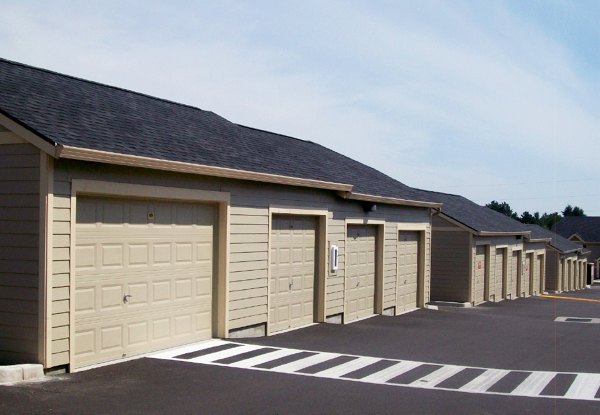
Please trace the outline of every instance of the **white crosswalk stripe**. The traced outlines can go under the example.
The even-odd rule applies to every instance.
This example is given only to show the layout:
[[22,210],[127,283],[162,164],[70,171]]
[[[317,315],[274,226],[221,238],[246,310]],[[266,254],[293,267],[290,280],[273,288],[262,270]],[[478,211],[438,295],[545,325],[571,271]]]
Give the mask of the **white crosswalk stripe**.
[[386,382],[411,370],[421,365],[422,364],[418,362],[406,361],[402,361],[382,370],[362,378],[361,377],[361,381],[376,383],[382,383]]
[[533,372],[518,386],[512,392],[512,394],[523,396],[536,396],[540,394],[548,384],[556,375],[556,373],[550,372]]
[[460,390],[464,391],[477,392],[485,392],[510,372],[509,370],[488,369],[480,375],[471,381],[461,387]]
[[302,359],[278,366],[271,370],[279,372],[288,373],[295,372],[306,368],[332,359],[340,355],[328,353],[321,353],[311,356]]
[[320,377],[329,377],[334,378],[342,376],[358,370],[375,363],[381,360],[380,358],[366,357],[359,357],[359,358],[325,370],[318,373]]
[[[215,339],[194,345],[186,346],[153,354],[152,358],[167,359],[253,370],[257,370],[360,382],[391,385],[402,387],[436,389],[466,393],[473,393],[550,398],[600,401],[597,397],[600,387],[600,374],[538,371],[524,371],[529,374],[523,379],[523,371],[472,367],[453,365],[442,365],[433,363],[303,350],[261,346]],[[540,395],[559,374],[569,375],[563,379],[573,379],[564,396]],[[415,380],[414,375],[408,374],[412,381],[407,384],[389,383],[392,380],[424,365],[442,366]],[[482,372],[474,378],[460,374],[466,369],[475,369]],[[498,382],[503,382],[504,386],[495,389],[513,389],[507,392],[497,392],[491,391]],[[453,387],[443,387],[443,382],[452,378]],[[254,351],[263,353],[253,356],[243,356],[243,354]],[[311,353],[305,357],[292,356],[303,352]],[[503,380],[513,372],[518,372],[517,376]],[[219,361],[230,358],[231,363],[224,363]],[[322,370],[318,370],[314,365],[322,365]],[[339,357],[345,357],[337,362],[333,360]],[[343,376],[353,373],[351,378]]]
[[568,390],[565,395],[565,397],[570,398],[593,399],[600,388],[600,374],[589,374],[578,374]]
[[202,363],[215,362],[215,361],[242,354],[248,352],[263,348],[261,346],[247,345],[241,346],[213,353],[211,353],[198,357],[189,360],[195,363]]
[[464,367],[449,365],[440,368],[433,372],[428,375],[416,380],[409,385],[414,386],[419,386],[427,388],[431,388],[434,387],[445,380],[464,370]]
[[282,349],[269,352],[268,353],[233,363],[229,365],[238,368],[249,368],[281,358],[297,353],[299,351],[292,349]]

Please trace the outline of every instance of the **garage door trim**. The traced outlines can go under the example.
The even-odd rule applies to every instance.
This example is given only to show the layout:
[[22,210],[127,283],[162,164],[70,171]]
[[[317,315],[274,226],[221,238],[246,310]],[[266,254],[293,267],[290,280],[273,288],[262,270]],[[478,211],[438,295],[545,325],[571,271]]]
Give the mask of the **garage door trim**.
[[216,269],[216,310],[214,310],[217,336],[222,337],[227,337],[228,315],[227,311],[228,293],[227,280],[228,282],[229,232],[230,193],[226,192],[210,191],[185,188],[145,185],[103,181],[73,179],[71,183],[70,228],[70,281],[69,293],[71,300],[69,306],[69,336],[71,344],[69,348],[69,370],[74,372],[74,359],[75,349],[74,345],[75,333],[75,290],[76,272],[75,268],[76,258],[76,231],[77,197],[82,195],[89,196],[120,197],[161,200],[171,200],[217,204],[217,248]]
[[[317,313],[316,318],[317,322],[324,322],[326,311],[326,289],[327,265],[328,257],[327,252],[328,248],[327,243],[328,215],[329,211],[325,209],[306,209],[275,205],[269,205],[269,219],[268,248],[267,246],[268,256],[267,287],[271,286],[272,261],[271,254],[272,243],[271,239],[273,223],[273,215],[288,215],[311,216],[316,217],[317,221],[316,247],[317,255],[317,279],[315,287],[317,291]],[[267,296],[267,335],[271,335],[271,328],[269,327],[271,305],[271,297],[269,293]]]

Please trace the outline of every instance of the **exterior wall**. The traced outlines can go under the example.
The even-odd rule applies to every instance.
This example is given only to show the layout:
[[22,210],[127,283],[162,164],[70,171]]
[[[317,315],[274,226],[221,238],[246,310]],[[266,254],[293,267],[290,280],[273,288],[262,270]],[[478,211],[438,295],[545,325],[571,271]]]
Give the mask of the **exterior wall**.
[[40,362],[39,284],[40,226],[40,167],[42,158],[38,149],[3,129],[0,133],[0,364],[23,363]]
[[585,245],[585,249],[591,251],[591,252],[587,258],[588,263],[597,263],[600,259],[600,242],[586,242]]
[[448,301],[465,302],[469,301],[469,257],[470,234],[438,216],[434,216],[432,222],[433,227],[431,249],[431,299],[438,301]]
[[367,218],[384,223],[383,282],[383,309],[394,306],[397,265],[398,223],[426,224],[425,233],[424,301],[429,302],[430,258],[431,231],[429,209],[377,205],[377,212],[365,213],[360,203],[353,201],[344,201],[332,192],[294,187],[216,178],[64,160],[55,161],[54,180],[54,197],[52,247],[53,246],[51,316],[53,331],[50,366],[67,364],[69,357],[70,259],[69,249],[71,234],[71,180],[92,180],[226,192],[230,193],[229,225],[228,322],[228,331],[255,325],[266,324],[268,320],[268,301],[270,209],[287,209],[327,210],[326,244],[339,246],[339,269],[333,274],[327,265],[324,312],[326,317],[344,312],[346,220]]
[[[478,246],[485,246],[485,272],[488,277],[483,279],[487,284],[484,290],[486,300],[500,301],[503,297],[503,293],[495,287],[502,286],[503,274],[499,271],[503,266],[497,266],[496,261],[502,261],[502,256],[497,254],[497,249],[504,249],[507,256],[506,265],[507,293],[511,294],[510,286],[513,278],[517,278],[516,271],[511,270],[510,260],[514,252],[523,251],[523,241],[515,236],[472,236],[466,231],[441,217],[434,216],[432,221],[433,231],[432,251],[431,295],[433,300],[465,302],[473,302],[475,298],[481,297],[481,288],[475,284],[475,275],[478,270],[478,264],[476,252]],[[512,293],[511,298],[515,298],[517,293]]]

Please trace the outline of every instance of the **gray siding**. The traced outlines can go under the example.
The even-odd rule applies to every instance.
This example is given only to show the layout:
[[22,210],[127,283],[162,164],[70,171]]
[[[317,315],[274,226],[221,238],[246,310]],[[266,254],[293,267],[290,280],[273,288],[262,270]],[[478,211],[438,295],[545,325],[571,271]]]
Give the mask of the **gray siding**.
[[15,142],[18,140],[3,140],[0,136],[0,365],[11,363],[38,362],[39,318],[38,309],[39,283],[39,257],[40,153],[38,149],[28,144]]
[[[55,162],[54,183],[53,236],[52,317],[52,365],[68,363],[69,355],[69,288],[71,281],[70,270],[70,198],[71,180],[76,179],[97,180],[229,192],[231,197],[229,247],[230,252],[229,269],[229,300],[228,304],[229,320],[229,330],[265,323],[268,319],[268,266],[269,206],[328,210],[327,243],[339,245],[339,268],[337,272],[327,274],[325,290],[325,314],[329,316],[344,312],[345,251],[346,219],[368,218],[385,221],[383,278],[384,282],[383,298],[384,308],[394,305],[397,262],[398,223],[430,223],[429,209],[378,205],[376,213],[365,214],[360,203],[342,200],[331,192],[293,187],[146,170],[63,160]],[[429,256],[431,235],[429,226],[426,232],[425,254],[425,302],[429,301]]]
[[439,301],[451,301],[464,302],[469,301],[469,280],[470,242],[469,233],[465,231],[439,231],[434,227],[432,232],[431,255],[431,299]]

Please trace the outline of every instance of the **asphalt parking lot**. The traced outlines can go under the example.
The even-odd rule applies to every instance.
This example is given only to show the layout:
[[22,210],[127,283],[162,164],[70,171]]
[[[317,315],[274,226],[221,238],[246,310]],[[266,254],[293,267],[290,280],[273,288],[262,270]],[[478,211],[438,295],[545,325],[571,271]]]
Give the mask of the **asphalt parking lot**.
[[[174,360],[144,358],[85,371],[51,378],[44,381],[0,387],[0,413],[265,413],[269,414],[312,413],[600,413],[600,401],[471,393],[358,382],[203,364]],[[264,338],[246,339],[238,343],[275,348],[287,348],[381,358],[510,370],[588,373],[600,373],[600,363],[597,357],[600,339],[600,325],[592,322],[555,322],[555,317],[600,318],[600,287],[563,295],[592,301],[545,298],[531,298],[484,305],[471,309],[420,310],[397,317],[379,316],[344,326],[323,324]]]

